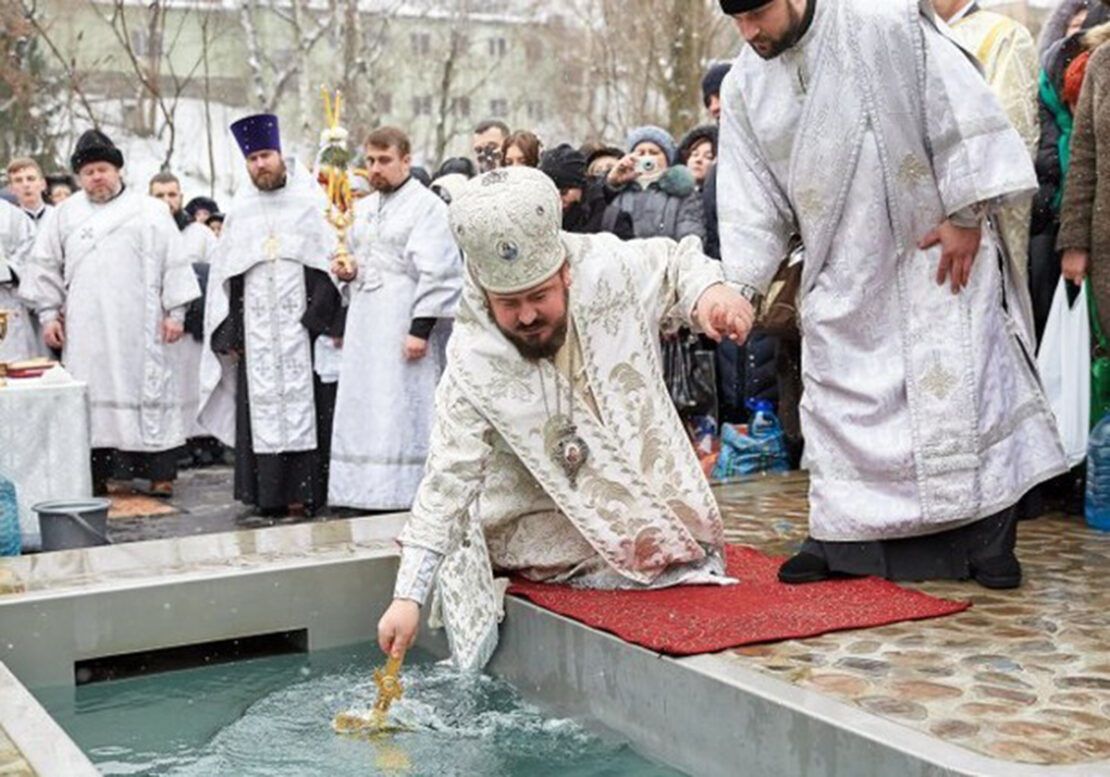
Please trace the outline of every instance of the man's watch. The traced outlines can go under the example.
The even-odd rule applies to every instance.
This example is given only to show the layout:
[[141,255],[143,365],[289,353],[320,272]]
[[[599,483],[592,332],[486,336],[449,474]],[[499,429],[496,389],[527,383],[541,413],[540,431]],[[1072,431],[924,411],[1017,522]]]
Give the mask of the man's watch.
[[760,290],[756,287],[749,284],[739,283],[734,285],[738,292],[754,306],[761,295]]

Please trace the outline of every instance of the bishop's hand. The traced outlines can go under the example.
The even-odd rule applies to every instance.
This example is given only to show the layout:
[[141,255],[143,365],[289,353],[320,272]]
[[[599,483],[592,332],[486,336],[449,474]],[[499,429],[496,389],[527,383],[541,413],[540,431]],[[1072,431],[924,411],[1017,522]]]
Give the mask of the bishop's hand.
[[403,655],[415,640],[419,627],[420,607],[417,602],[406,599],[394,599],[390,606],[382,616],[378,624],[378,641],[383,652],[390,656]]
[[180,340],[184,333],[184,324],[170,317],[165,317],[162,323],[162,336],[163,342],[170,344],[175,343]]
[[64,347],[65,338],[63,322],[59,318],[46,323],[43,327],[43,339],[47,347],[56,350],[60,350]]
[[750,301],[737,291],[722,283],[718,283],[705,290],[697,302],[693,314],[694,322],[709,337],[718,343],[726,338],[743,345],[751,332],[754,322],[754,310]]

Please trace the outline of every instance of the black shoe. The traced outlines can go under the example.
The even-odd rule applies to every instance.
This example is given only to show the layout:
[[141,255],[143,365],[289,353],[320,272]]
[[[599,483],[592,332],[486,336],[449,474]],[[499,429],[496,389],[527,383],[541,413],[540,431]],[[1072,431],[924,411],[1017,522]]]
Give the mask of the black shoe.
[[972,561],[971,566],[971,574],[973,579],[985,588],[998,590],[1018,588],[1022,580],[1022,572],[1020,563],[1013,552],[981,561]]
[[829,579],[833,576],[826,561],[822,558],[807,552],[800,552],[783,563],[778,572],[778,578],[780,582],[788,584],[800,584],[818,582]]

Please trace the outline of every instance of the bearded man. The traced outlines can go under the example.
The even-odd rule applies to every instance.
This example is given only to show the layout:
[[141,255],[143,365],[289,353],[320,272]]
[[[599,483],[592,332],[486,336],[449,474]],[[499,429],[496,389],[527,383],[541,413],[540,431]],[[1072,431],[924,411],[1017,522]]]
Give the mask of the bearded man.
[[82,190],[48,211],[40,226],[33,254],[19,292],[38,315],[46,346],[62,351],[62,361],[75,378],[88,384],[91,417],[92,468],[94,493],[106,494],[108,479],[147,479],[155,496],[171,496],[176,475],[176,448],[184,443],[181,401],[175,386],[174,361],[169,348],[181,338],[187,304],[201,294],[168,208],[134,188],[126,187],[122,178],[123,155],[104,133],[92,129],[80,136],[70,162]]
[[439,602],[457,666],[483,666],[496,644],[498,601],[492,570],[539,580],[602,588],[641,588],[725,582],[722,525],[718,508],[664,384],[657,337],[662,319],[675,319],[718,339],[723,335],[742,340],[752,326],[750,303],[722,283],[721,265],[702,255],[698,239],[623,242],[611,234],[577,235],[561,232],[562,207],[558,190],[544,173],[524,166],[498,169],[471,181],[450,207],[451,226],[470,270],[448,350],[448,364],[436,396],[436,413],[425,476],[401,537],[402,557],[393,603],[379,623],[379,642],[387,653],[403,652],[415,636],[420,609],[439,566]]
[[358,201],[352,240],[354,261],[350,266],[334,265],[336,277],[348,283],[351,294],[338,386],[329,483],[329,504],[369,510],[409,509],[423,474],[432,422],[435,389],[445,365],[447,344],[462,285],[462,261],[448,224],[447,207],[441,198],[411,176],[410,140],[401,130],[385,126],[370,133],[365,145],[366,164],[374,193]]
[[806,583],[839,574],[877,574],[893,579],[972,578],[988,588],[1019,586],[1022,570],[1013,549],[1023,495],[1067,468],[1052,416],[1031,364],[1032,344],[1013,302],[1024,298],[987,218],[999,207],[1027,195],[1037,186],[1027,147],[1010,123],[969,55],[944,34],[929,2],[901,0],[720,0],[748,44],[724,80],[718,181],[722,256],[728,278],[753,295],[767,291],[794,234],[800,234],[806,254],[799,303],[803,356],[802,432],[810,477],[810,538],[779,572],[783,582]]
[[325,219],[325,196],[307,171],[294,160],[283,158],[277,116],[261,113],[234,122],[230,128],[243,152],[251,184],[228,212],[223,234],[212,257],[205,314],[205,349],[201,360],[199,424],[235,451],[234,497],[267,515],[307,515],[326,504],[328,451],[334,398],[314,371],[314,345],[320,336],[342,337],[343,313],[339,292],[327,272],[337,238]]

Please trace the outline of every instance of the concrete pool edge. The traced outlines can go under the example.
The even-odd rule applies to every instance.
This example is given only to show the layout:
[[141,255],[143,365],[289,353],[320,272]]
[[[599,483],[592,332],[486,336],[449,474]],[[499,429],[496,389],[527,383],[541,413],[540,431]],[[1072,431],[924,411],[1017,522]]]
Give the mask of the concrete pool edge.
[[[0,661],[0,739],[6,737],[18,751],[18,756],[32,769],[34,774],[44,777],[55,775],[70,777],[99,777],[99,773],[88,758],[4,664]],[[0,758],[0,772],[8,773],[4,761]]]
[[[1065,766],[1041,766],[992,758],[754,669],[728,653],[672,660],[516,599],[509,598],[501,645],[490,669],[514,683],[527,698],[594,719],[629,740],[641,752],[696,775],[735,775],[737,764],[750,765],[753,773],[790,775],[835,773],[857,777],[900,775],[999,775],[1013,777],[1110,775],[1110,763],[1103,761]],[[104,576],[83,587],[72,581],[0,598],[0,622],[7,633],[0,643],[0,656],[28,687],[72,683],[74,661],[136,650],[307,627],[312,650],[372,639],[377,616],[391,594],[397,549],[389,543],[359,543],[372,533],[376,541],[402,521],[393,518],[370,527],[357,518],[352,526],[312,531],[297,527],[264,528],[245,540],[254,554],[201,568],[182,568],[180,556],[156,545],[183,540],[157,540],[145,548],[90,550],[92,567],[124,552],[139,561],[161,556],[174,572],[151,568],[142,575]],[[424,629],[421,644],[442,656],[442,635]],[[29,761],[37,741],[25,737],[17,745]],[[38,770],[40,777],[74,772]],[[307,532],[324,541],[302,542]],[[56,733],[73,747],[67,736],[52,722]]]

